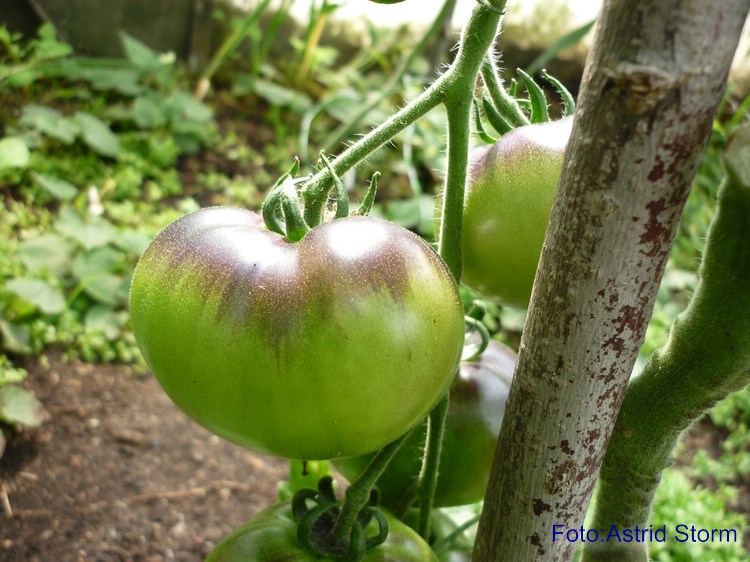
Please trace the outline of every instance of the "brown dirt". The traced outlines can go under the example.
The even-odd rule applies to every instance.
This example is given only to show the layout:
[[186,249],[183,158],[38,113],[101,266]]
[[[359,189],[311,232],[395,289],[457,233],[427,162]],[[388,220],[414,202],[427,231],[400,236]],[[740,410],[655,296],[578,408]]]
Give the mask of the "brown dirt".
[[226,442],[197,426],[175,407],[152,376],[137,376],[122,366],[65,363],[53,355],[48,369],[38,360],[27,365],[31,373],[26,385],[43,401],[52,418],[35,431],[12,440],[0,462],[0,560],[7,562],[30,562],[201,561],[227,532],[273,501],[277,482],[285,477],[288,465],[280,460],[261,456]]

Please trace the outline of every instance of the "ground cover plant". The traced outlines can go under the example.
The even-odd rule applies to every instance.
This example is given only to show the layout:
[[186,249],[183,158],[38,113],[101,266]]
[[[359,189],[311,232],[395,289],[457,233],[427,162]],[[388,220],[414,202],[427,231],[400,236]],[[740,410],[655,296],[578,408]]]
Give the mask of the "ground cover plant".
[[[185,235],[226,226],[232,232],[211,241],[207,246],[222,261],[260,270],[241,279],[216,278],[200,257],[152,244],[152,260],[143,262],[141,284],[131,296],[136,335],[158,377],[181,405],[201,422],[237,441],[242,441],[241,408],[234,409],[228,430],[219,411],[199,413],[190,404],[190,385],[200,384],[206,393],[216,392],[215,404],[227,398],[209,367],[199,368],[194,360],[169,373],[183,353],[156,336],[160,324],[189,325],[196,338],[191,347],[231,342],[221,356],[211,361],[252,361],[252,357],[233,356],[237,333],[258,325],[248,344],[268,353],[268,367],[278,369],[279,379],[304,362],[289,351],[301,346],[308,357],[330,346],[331,358],[343,349],[352,353],[339,364],[334,359],[317,370],[305,397],[313,397],[305,418],[318,417],[314,432],[301,421],[285,423],[281,406],[276,413],[263,412],[274,423],[271,429],[253,424],[261,436],[245,440],[255,448],[265,434],[271,444],[279,442],[279,428],[310,448],[301,456],[330,458],[364,452],[344,445],[355,443],[351,411],[336,409],[332,398],[320,390],[333,387],[340,394],[342,381],[329,379],[331,373],[350,378],[362,365],[374,362],[384,370],[372,378],[393,377],[410,385],[409,376],[434,377],[428,384],[439,395],[449,385],[447,378],[435,373],[454,370],[459,358],[463,335],[455,330],[455,314],[437,314],[445,304],[463,302],[469,339],[463,354],[466,361],[481,355],[492,336],[509,338],[498,329],[513,324],[514,313],[479,295],[487,290],[459,288],[462,266],[465,172],[482,175],[468,166],[471,123],[478,139],[488,143],[549,121],[548,100],[534,78],[519,72],[517,82],[505,90],[491,52],[503,4],[491,2],[477,6],[453,65],[413,102],[335,158],[323,153],[314,167],[301,169],[277,156],[280,165],[292,165],[287,174],[263,171],[270,191],[259,215],[247,213],[250,236],[265,250],[256,256],[238,250],[232,255],[227,241],[239,235],[223,218],[203,224],[204,210],[175,223],[165,235],[178,245]],[[665,265],[679,216],[704,141],[721,96],[711,97],[687,138],[692,141],[675,150],[669,127],[660,125],[670,112],[679,111],[671,97],[648,81],[646,92],[654,91],[655,101],[644,92],[642,68],[627,69],[612,95],[625,96],[627,102],[608,107],[624,107],[623,122],[650,123],[649,134],[668,148],[658,154],[647,154],[653,164],[641,180],[652,188],[681,189],[681,192],[656,201],[607,191],[617,188],[620,175],[602,181],[594,164],[586,177],[608,195],[593,203],[579,237],[564,250],[553,248],[566,234],[549,234],[536,287],[531,294],[531,278],[526,280],[526,295],[532,295],[515,382],[504,422],[480,529],[476,531],[475,559],[569,559],[582,549],[585,560],[647,559],[646,544],[614,541],[600,545],[552,538],[552,525],[575,528],[581,521],[603,455],[604,477],[592,512],[591,529],[646,525],[657,481],[680,435],[689,423],[732,390],[739,390],[747,381],[747,317],[742,302],[748,301],[741,271],[747,267],[746,217],[725,212],[706,230],[714,197],[736,197],[734,204],[723,203],[722,210],[747,208],[742,202],[748,191],[742,156],[746,141],[742,126],[744,110],[723,109],[713,125],[713,139],[687,204],[687,215],[669,265]],[[198,208],[200,202],[188,197],[143,222],[132,222],[140,206],[131,199],[132,190],[146,186],[148,204],[183,195],[171,171],[179,154],[189,154],[208,143],[215,146],[221,141],[204,132],[213,121],[211,111],[176,86],[171,63],[125,35],[126,67],[135,73],[134,92],[116,92],[114,109],[88,108],[85,101],[73,111],[25,103],[18,124],[6,131],[3,148],[5,185],[11,189],[8,254],[21,257],[9,261],[3,288],[3,349],[15,354],[40,351],[50,343],[62,343],[92,359],[133,361],[137,355],[124,308],[134,264],[153,235],[168,222]],[[467,559],[473,536],[456,529],[439,532],[441,515],[432,510],[438,486],[442,431],[451,431],[447,398],[428,417],[422,466],[413,476],[416,513],[400,506],[395,511],[412,525],[432,548],[377,510],[377,495],[370,492],[399,445],[400,439],[374,455],[373,460],[340,498],[324,474],[318,482],[290,486],[294,496],[288,505],[271,509],[242,527],[211,555],[217,560],[233,560],[257,547],[273,550],[261,530],[284,526],[281,548],[298,552],[298,556],[369,559],[382,551],[388,527],[395,528],[392,539],[411,536],[416,546],[415,559]],[[371,179],[363,204],[348,218],[350,196],[344,183],[345,173],[413,122],[418,122],[440,104],[447,109],[448,149],[445,188],[436,236],[446,294],[426,306],[431,289],[415,288],[416,272],[402,265],[422,258],[399,261],[398,252],[380,255],[371,241],[381,239],[386,222],[362,217],[368,214],[377,182]],[[743,459],[743,393],[734,395],[711,412],[716,423],[733,430],[726,447],[735,453],[716,463],[700,457],[696,475],[722,481],[718,491],[703,490],[706,503],[733,497],[732,485],[741,485],[747,473]],[[610,223],[596,219],[612,198],[633,214],[628,220],[648,225],[644,235],[634,238],[635,256],[611,264],[595,250],[607,243],[606,229],[598,234],[588,230]],[[354,273],[341,274],[324,292],[317,289],[306,299],[298,300],[306,284],[284,293],[268,293],[264,275],[272,264],[281,263],[283,272],[273,287],[294,286],[296,269],[315,272],[338,263],[354,264]],[[544,367],[541,362],[548,354],[539,342],[552,342],[566,332],[566,340],[580,332],[565,326],[555,337],[543,335],[554,323],[550,317],[575,322],[586,302],[600,302],[585,322],[600,327],[592,341],[566,344],[570,349],[556,350],[555,367]],[[361,345],[372,340],[367,334],[337,348],[335,342],[355,333],[346,305],[332,306],[333,313],[325,310],[340,293],[353,311],[382,313],[393,300],[397,320],[379,330],[378,346]],[[651,556],[662,561],[718,556],[717,551],[728,560],[741,560],[742,546],[686,543],[653,544]],[[664,477],[666,485],[657,497],[652,520],[676,525],[684,515],[668,514],[691,492],[671,471]],[[722,336],[710,346],[718,350],[729,346],[703,369],[669,362],[688,355],[671,350],[694,343],[690,332]],[[97,153],[90,169],[58,171],[45,168],[49,160],[34,161],[47,148]],[[576,275],[574,269],[558,263],[545,269],[545,260],[580,258],[581,240],[595,240],[588,258],[597,257],[596,271],[609,270],[611,276]],[[544,483],[522,462],[507,465],[526,446],[524,456],[544,453],[551,446],[565,459],[556,463],[546,459],[550,471]],[[176,294],[185,297],[162,308],[168,293],[149,268],[177,265],[185,272]],[[423,212],[423,192],[416,190],[406,204],[418,210],[400,215],[402,223],[428,236],[431,212]],[[39,37],[54,47],[23,55],[32,63],[13,62],[17,71],[20,63],[35,71],[34,60],[65,57],[65,50],[47,30]],[[691,513],[690,523],[742,530],[742,520],[717,509],[712,523],[707,513]],[[579,213],[587,195],[563,191],[553,212],[551,233],[578,223],[555,216],[576,198]],[[651,411],[668,411],[675,419],[651,420],[638,415],[648,397],[681,395]],[[429,351],[430,344],[410,339],[403,325],[435,325],[419,332],[451,340],[439,345],[440,354]],[[312,267],[292,257],[291,249],[317,237],[328,241],[315,253]],[[647,375],[628,390],[618,426],[613,426],[623,391],[637,358]],[[94,85],[93,78],[75,66],[64,75],[74,93]],[[537,421],[563,412],[553,406],[566,398],[578,402],[565,418],[579,421],[556,424]],[[576,349],[593,353],[611,350],[595,362],[597,369],[610,365],[607,377],[582,376],[594,368]],[[504,489],[520,487],[534,498],[523,507],[503,500]],[[360,400],[353,405],[364,420],[377,418],[382,402]],[[425,355],[442,365],[399,374],[397,363],[411,364]],[[547,77],[565,112],[573,113],[573,99],[554,78]],[[586,171],[586,162],[575,161],[576,146],[588,137],[574,127],[567,158]],[[685,383],[663,382],[678,371],[680,376],[699,377],[689,384],[699,390],[679,394]],[[327,444],[313,438],[326,434],[325,422],[341,425],[339,437]],[[303,331],[289,312],[318,310]],[[403,424],[403,431],[417,423],[427,409],[419,404]],[[366,272],[398,273],[382,286]],[[279,132],[290,125],[271,110],[271,124]],[[346,224],[376,225],[360,238]],[[559,170],[547,171],[545,189],[555,189]],[[111,185],[82,189],[103,175],[114,179]],[[639,439],[658,427],[665,435],[660,442]],[[712,384],[712,370],[721,358],[722,385]],[[599,108],[583,94],[579,104],[584,113]],[[576,305],[571,313],[553,315],[548,307]],[[666,338],[677,314],[690,303],[669,340]],[[542,377],[555,396],[547,396],[534,377]],[[628,175],[644,171],[631,163],[621,163]],[[298,390],[272,390],[282,401]],[[718,330],[713,316],[720,312],[727,330]],[[546,397],[543,412],[525,409]],[[646,320],[654,301],[658,304],[647,333]],[[596,83],[598,66],[593,62],[589,84]],[[248,306],[241,294],[268,306]],[[601,417],[599,425],[582,413],[586,410]],[[614,445],[605,453],[604,445],[614,430]],[[218,190],[227,187],[226,180],[214,175]],[[696,258],[703,256],[703,271],[696,275]],[[662,181],[663,169],[673,176],[668,187]],[[724,76],[720,67],[712,78],[722,85]],[[400,432],[383,433],[380,446]],[[622,237],[624,221],[611,220]],[[606,285],[595,290],[587,284],[600,280]],[[510,521],[525,531],[504,530]],[[302,334],[323,338],[306,344]],[[348,397],[372,382],[361,381]],[[578,167],[561,167],[572,178]],[[303,103],[299,110],[306,116],[312,106]],[[722,153],[726,148],[729,165],[725,171]],[[508,505],[509,512],[497,513],[497,505]],[[236,188],[218,202],[229,203]],[[323,327],[315,324],[319,317],[329,318]],[[680,3],[673,10],[697,9]],[[586,392],[575,394],[576,385],[584,385]],[[137,166],[127,167],[143,151]],[[217,327],[229,312],[229,324]],[[604,12],[616,20],[614,7]],[[581,287],[579,301],[571,287]],[[551,424],[564,435],[552,435]],[[639,287],[638,299],[628,291]],[[593,128],[602,123],[584,119]],[[634,124],[636,136],[646,134]],[[380,256],[371,266],[366,258]],[[667,271],[657,293],[662,270]],[[196,303],[180,310],[187,300]]]

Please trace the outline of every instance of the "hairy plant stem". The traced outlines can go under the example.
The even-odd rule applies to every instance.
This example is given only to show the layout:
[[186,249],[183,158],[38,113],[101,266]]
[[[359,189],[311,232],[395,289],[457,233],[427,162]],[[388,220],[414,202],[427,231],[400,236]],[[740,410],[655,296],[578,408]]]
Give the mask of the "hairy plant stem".
[[[481,62],[496,35],[506,0],[488,0],[475,7],[462,35],[459,51],[456,59],[449,69],[418,97],[343,152],[331,162],[332,168],[340,177],[393,138],[400,132],[440,104],[450,99],[454,101],[472,91]],[[327,195],[333,184],[332,177],[327,169],[321,169],[303,186],[302,193],[305,204],[305,219],[311,228],[319,224],[327,199]]]
[[418,480],[417,487],[417,494],[420,510],[418,529],[419,534],[425,538],[429,536],[430,528],[430,518],[436,487],[445,426],[445,420],[447,416],[449,401],[449,396],[447,392],[429,414],[424,460]]
[[397,451],[410,435],[413,429],[401,437],[383,448],[378,452],[364,471],[345,491],[345,500],[332,532],[333,536],[337,537],[342,544],[348,544],[354,524],[361,509],[368,504],[373,486]]
[[[602,466],[592,527],[605,536],[613,529],[647,528],[652,500],[660,481],[662,471],[672,463],[672,453],[682,433],[710,407],[730,393],[741,389],[750,382],[750,234],[750,178],[747,155],[750,151],[750,128],[743,128],[730,141],[728,156],[728,175],[719,191],[716,212],[709,230],[697,289],[687,309],[674,323],[667,344],[655,353],[641,374],[629,384]],[[614,541],[586,543],[583,560],[587,562],[648,562],[648,543],[622,543]],[[737,167],[746,167],[744,178]]]
[[405,74],[417,59],[422,54],[442,28],[445,20],[453,11],[458,0],[445,0],[443,6],[430,27],[418,43],[407,56],[402,59],[384,87],[367,101],[356,115],[347,122],[342,124],[328,136],[324,143],[324,151],[329,152],[334,150],[354,132],[364,118],[387,97],[393,93],[401,82]]
[[506,91],[502,84],[497,67],[494,51],[490,50],[481,68],[481,72],[483,80],[492,101],[500,113],[512,126],[517,127],[529,124],[529,119],[524,115],[515,99]]

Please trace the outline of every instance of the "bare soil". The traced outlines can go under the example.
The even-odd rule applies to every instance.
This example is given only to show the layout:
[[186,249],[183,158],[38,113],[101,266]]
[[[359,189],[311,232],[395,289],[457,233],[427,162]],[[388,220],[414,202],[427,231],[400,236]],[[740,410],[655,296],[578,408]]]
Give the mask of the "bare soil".
[[13,439],[0,462],[0,560],[7,562],[105,562],[178,560],[186,562],[201,561],[225,534],[275,499],[276,483],[287,475],[287,464],[278,459],[257,455],[212,435],[187,418],[172,403],[152,376],[137,376],[124,366],[66,363],[53,354],[48,368],[38,359],[25,366],[31,371],[26,384],[45,405],[52,418],[39,429]]

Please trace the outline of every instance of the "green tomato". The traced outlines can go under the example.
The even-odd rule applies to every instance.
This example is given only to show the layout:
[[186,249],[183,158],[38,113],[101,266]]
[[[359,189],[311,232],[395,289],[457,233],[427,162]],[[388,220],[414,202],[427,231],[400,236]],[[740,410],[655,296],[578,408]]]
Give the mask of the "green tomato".
[[[205,562],[319,562],[333,560],[330,558],[321,558],[305,550],[296,539],[297,526],[293,518],[290,502],[284,502],[269,507],[235,530],[220,543],[207,558]],[[389,529],[388,537],[383,544],[368,551],[362,562],[437,562],[435,555],[415,531],[386,513]]]
[[236,208],[209,208],[187,215],[165,228],[152,242],[137,266],[131,286],[130,305],[133,330],[144,355],[169,397],[191,417],[215,433],[247,448],[288,458],[320,459],[361,454],[383,447],[419,422],[444,393],[456,368],[464,340],[463,310],[455,283],[443,261],[422,239],[397,225],[373,218],[353,217],[331,221],[314,228],[296,244],[266,229],[258,215]]
[[533,124],[517,128],[501,137],[494,145],[477,149],[472,155],[463,217],[463,282],[473,290],[501,304],[523,308],[527,307],[558,182],[562,168],[564,151],[572,129],[572,117],[553,122]]
[[[461,363],[459,373],[450,388],[450,397],[434,503],[437,508],[474,503],[484,496],[516,360],[516,354],[509,348],[493,340],[478,361]],[[410,435],[377,481],[381,505],[399,512],[403,503],[413,498],[414,485],[421,468],[427,425],[424,423]],[[373,455],[365,455],[357,457],[333,460],[333,464],[341,474],[351,481],[357,478],[368,465]]]

